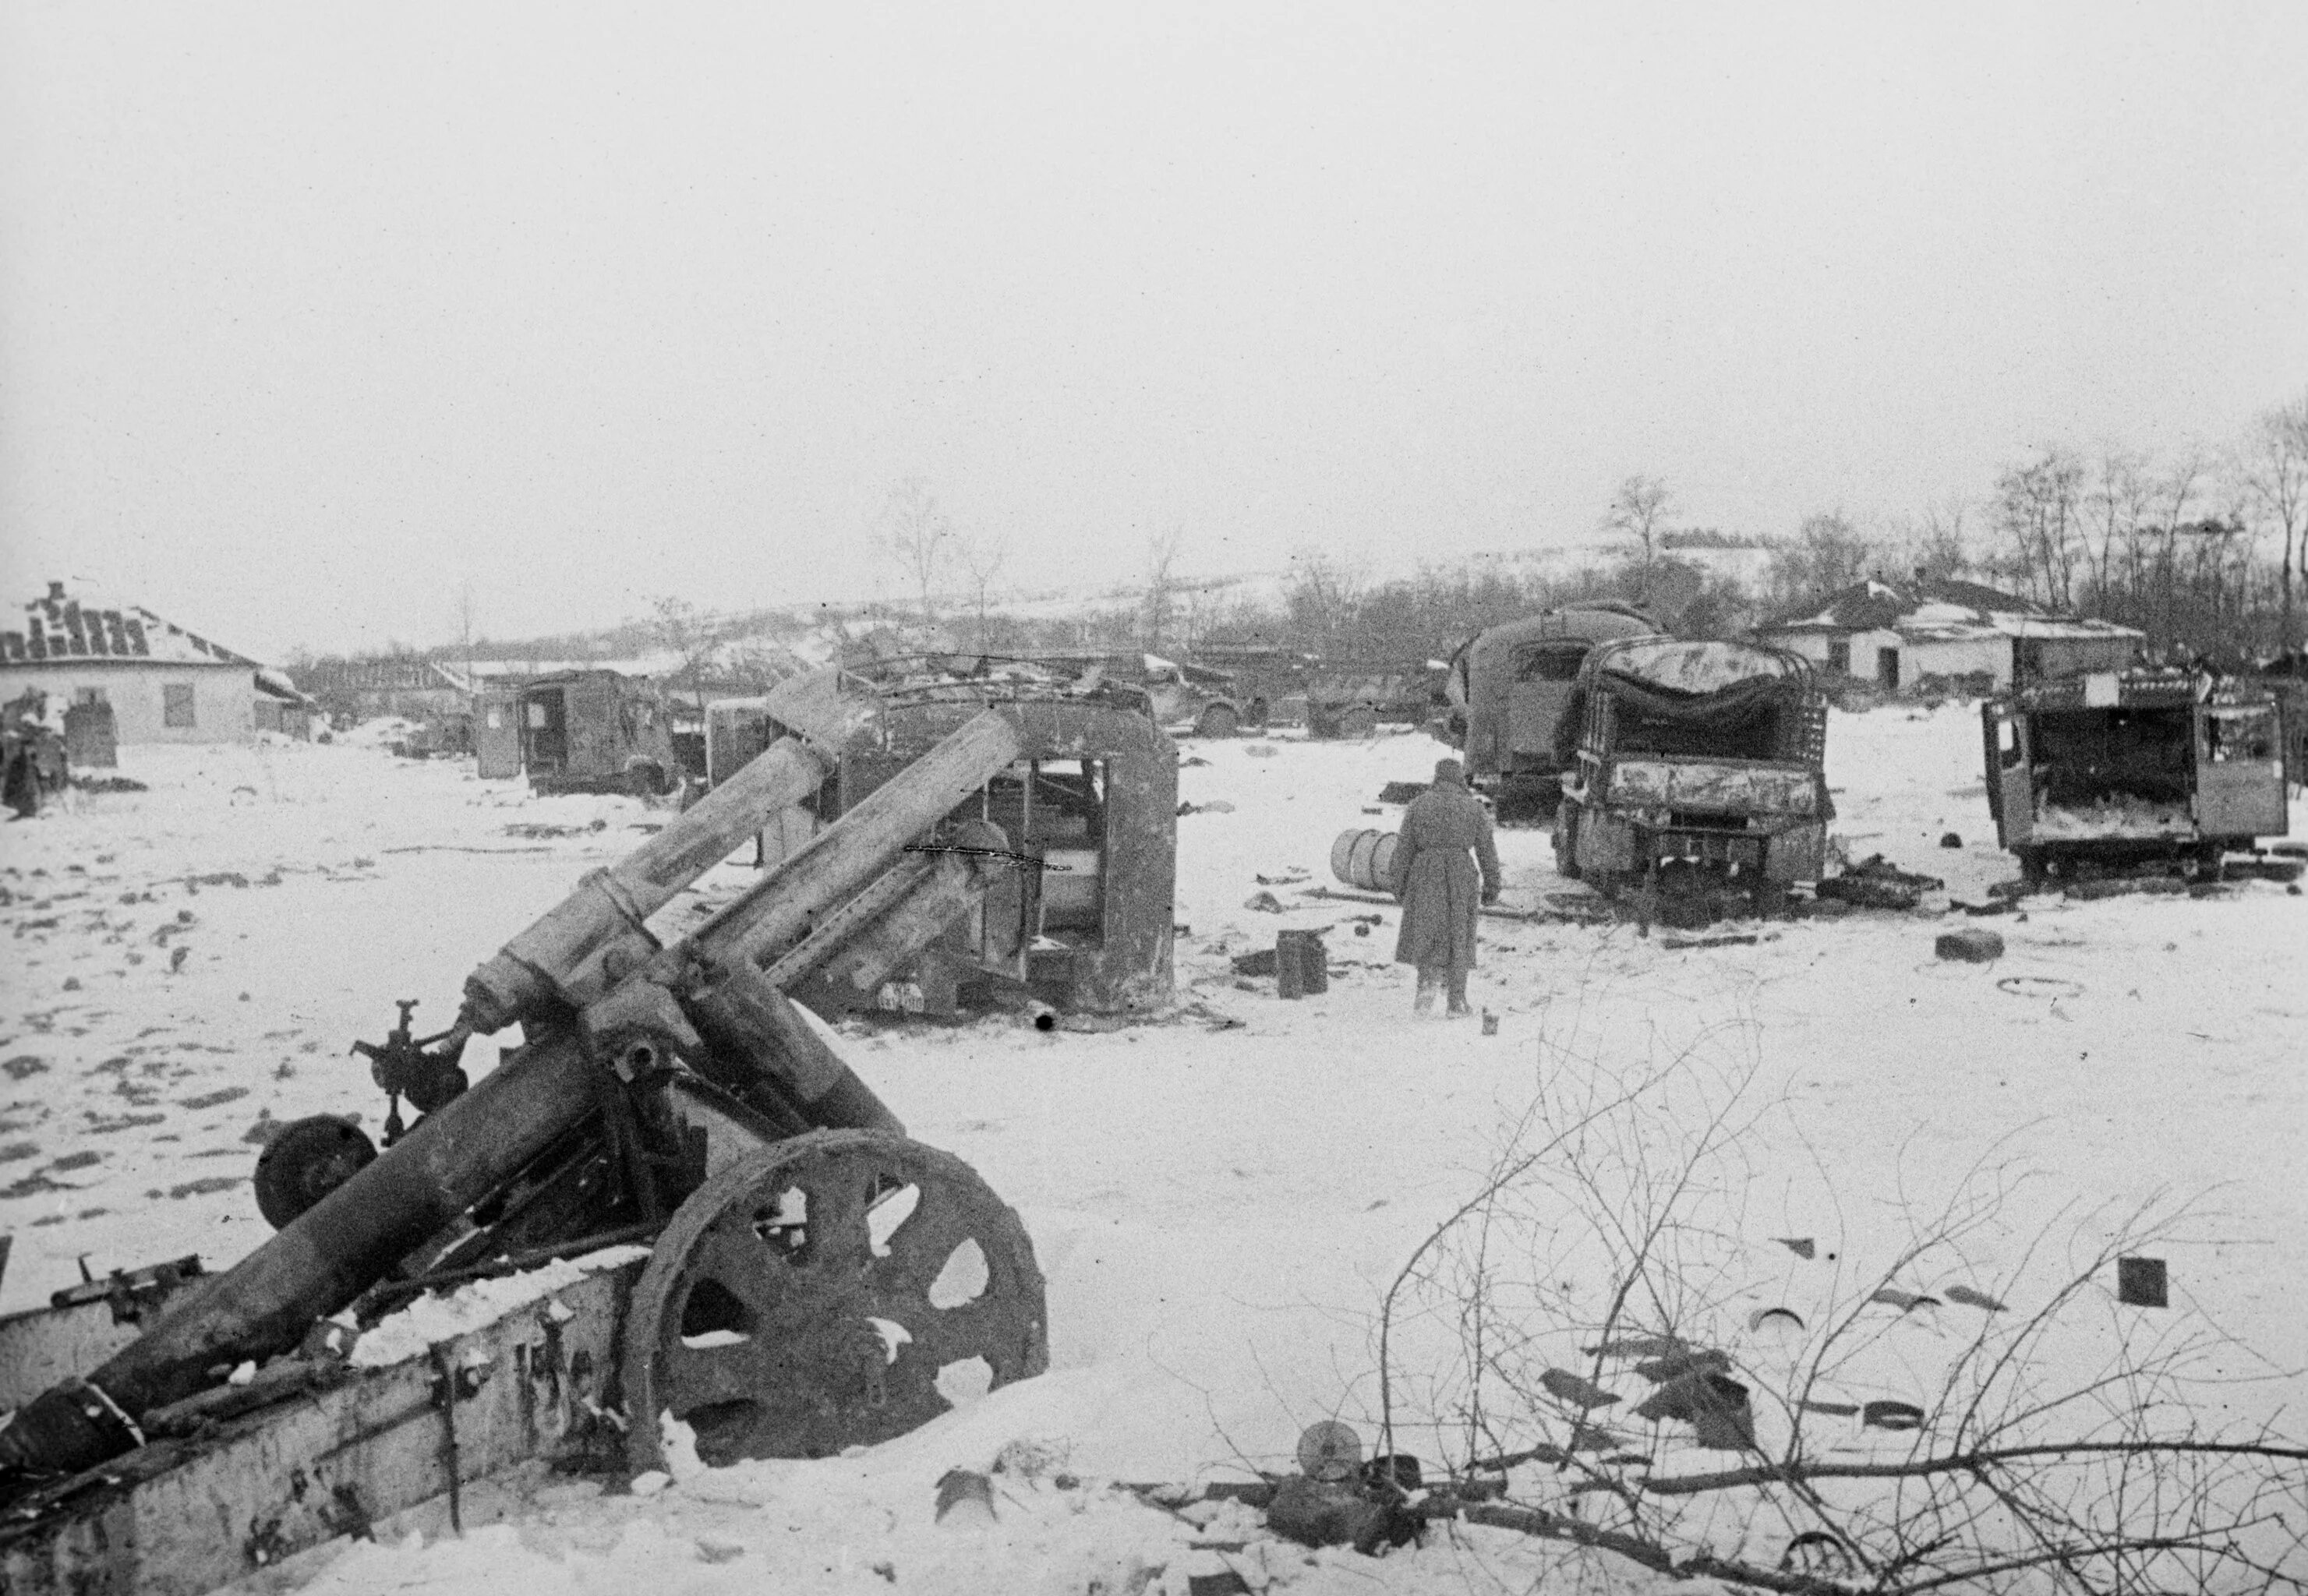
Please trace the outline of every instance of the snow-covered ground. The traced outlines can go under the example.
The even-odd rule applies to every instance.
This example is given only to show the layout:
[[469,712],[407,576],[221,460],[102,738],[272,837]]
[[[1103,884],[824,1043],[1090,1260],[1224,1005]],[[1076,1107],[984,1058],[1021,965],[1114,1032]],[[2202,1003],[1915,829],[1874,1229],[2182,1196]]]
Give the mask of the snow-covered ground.
[[[1287,1466],[1302,1429],[1335,1414],[1372,1431],[1378,1301],[1418,1243],[1477,1188],[1518,1115],[1684,1058],[1684,1109],[1753,1121],[1703,1219],[1731,1260],[1724,1322],[1781,1301],[1813,1313],[1880,1266],[1968,1180],[2022,1181],[2020,1194],[1918,1291],[1970,1280],[2020,1309],[2054,1280],[2046,1251],[2097,1246],[2143,1205],[2198,1204],[2162,1240],[2175,1304],[2235,1338],[2209,1370],[2236,1379],[2208,1422],[2250,1421],[2308,1402],[2308,898],[2260,880],[2214,896],[2029,899],[2024,916],[1943,919],[1945,896],[1975,902],[2013,872],[1985,814],[1974,708],[1836,716],[1829,770],[1849,846],[1947,880],[1925,911],[1736,927],[1755,941],[1676,948],[1674,934],[1559,918],[1487,922],[1473,997],[1498,1026],[1414,1018],[1387,908],[1309,897],[1340,829],[1395,823],[1374,796],[1386,781],[1423,779],[1442,748],[1416,734],[1350,744],[1189,742],[1180,827],[1176,1010],[1131,1028],[1040,1033],[1008,1018],[859,1031],[849,1056],[917,1137],[962,1155],[1024,1216],[1049,1282],[1053,1370],[862,1458],[693,1474],[647,1497],[567,1482],[483,1498],[463,1536],[331,1549],[293,1571],[325,1591],[462,1590],[1184,1590],[1187,1574],[1235,1566],[1257,1589],[1424,1591],[1528,1585],[1564,1553],[1501,1532],[1460,1529],[1382,1560],[1276,1549],[1237,1508],[1198,1524],[1095,1482],[1181,1480]],[[80,798],[0,831],[0,915],[13,953],[0,1000],[0,1231],[15,1235],[0,1309],[28,1308],[92,1269],[194,1252],[222,1266],[263,1238],[247,1184],[264,1120],[383,1106],[349,1043],[383,1035],[397,998],[420,998],[419,1033],[448,1025],[465,971],[666,816],[632,799],[533,796],[453,763],[399,761],[375,746],[126,749],[123,768],[151,791]],[[1332,927],[1329,994],[1290,1003],[1229,963],[1285,927]],[[1541,830],[1502,832],[1511,907],[1574,905]],[[1008,1447],[992,1522],[931,1523],[932,1485],[951,1466],[986,1469]],[[1940,962],[1932,940],[1953,922],[1994,927],[2009,947],[1991,965]],[[674,932],[749,875],[725,864],[660,919]],[[1896,1390],[1897,1371],[1852,1374],[1857,1396]],[[1280,915],[1244,906],[1262,888],[1287,905]],[[1815,1238],[1808,1262],[1774,1239]]]

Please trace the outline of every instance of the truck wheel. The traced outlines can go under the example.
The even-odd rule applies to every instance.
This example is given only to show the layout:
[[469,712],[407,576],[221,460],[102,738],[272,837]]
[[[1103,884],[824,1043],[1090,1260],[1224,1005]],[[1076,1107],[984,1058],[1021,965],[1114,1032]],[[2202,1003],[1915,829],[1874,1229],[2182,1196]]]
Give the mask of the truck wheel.
[[1232,737],[1239,730],[1240,717],[1231,705],[1217,704],[1206,708],[1197,720],[1195,728],[1197,734],[1206,737],[1218,738]]

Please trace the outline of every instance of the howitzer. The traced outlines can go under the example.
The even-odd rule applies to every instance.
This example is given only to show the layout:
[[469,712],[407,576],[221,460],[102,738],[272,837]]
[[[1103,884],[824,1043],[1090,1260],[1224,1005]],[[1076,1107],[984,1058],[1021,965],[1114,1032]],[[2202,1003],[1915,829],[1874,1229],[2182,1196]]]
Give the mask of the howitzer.
[[[982,1364],[996,1386],[1046,1366],[1042,1280],[1018,1219],[959,1161],[917,1144],[784,992],[806,976],[874,982],[968,911],[1007,862],[1001,831],[955,809],[1020,755],[1015,716],[990,708],[967,720],[685,938],[662,944],[644,921],[779,811],[814,792],[874,705],[841,693],[830,673],[772,695],[786,736],[614,869],[598,872],[469,976],[456,1025],[422,1043],[403,1025],[372,1057],[379,1082],[430,1111],[379,1154],[299,1164],[271,1182],[284,1227],[237,1266],[172,1300],[101,1365],[26,1401],[0,1432],[0,1492],[30,1502],[0,1533],[12,1586],[61,1557],[57,1535],[27,1553],[27,1537],[82,1483],[56,1481],[142,1447],[150,1425],[213,1399],[224,1373],[296,1350],[319,1320],[351,1307],[375,1313],[441,1280],[653,1237],[650,1262],[619,1308],[631,1465],[653,1466],[665,1417],[689,1423],[706,1458],[819,1455],[904,1432],[949,1406],[941,1381],[957,1366]],[[447,1080],[468,1038],[519,1022],[525,1043],[469,1089]]]

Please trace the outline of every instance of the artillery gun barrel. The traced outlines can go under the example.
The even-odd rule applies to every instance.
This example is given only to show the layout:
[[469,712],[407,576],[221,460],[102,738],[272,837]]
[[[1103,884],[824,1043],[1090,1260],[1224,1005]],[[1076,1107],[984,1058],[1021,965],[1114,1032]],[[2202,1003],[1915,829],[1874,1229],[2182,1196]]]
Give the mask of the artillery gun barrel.
[[[214,1383],[211,1370],[291,1349],[314,1320],[344,1308],[404,1258],[499,1188],[597,1106],[598,1065],[573,1026],[536,1043],[441,1109],[229,1270],[168,1309],[144,1334],[89,1376],[56,1386],[22,1408],[0,1435],[0,1479],[14,1472],[65,1472],[89,1468],[140,1443],[136,1417]],[[765,880],[690,940],[688,966],[724,967],[779,936],[796,940],[814,919],[868,883],[971,790],[1018,757],[1019,732],[1000,713],[986,711],[903,770]],[[825,1077],[810,1093],[870,1121],[877,1104],[848,1103],[839,1078]],[[665,973],[656,966],[625,977],[637,982]]]
[[728,967],[741,960],[766,967],[806,936],[818,922],[873,879],[926,828],[920,813],[928,802],[942,802],[932,819],[941,817],[1021,755],[1022,745],[1018,727],[999,711],[988,709],[978,714],[845,813],[838,825],[811,840],[764,881],[719,912],[693,935],[689,945],[709,963]]
[[871,697],[842,697],[830,670],[782,684],[768,697],[769,713],[800,734],[781,738],[614,867],[591,873],[564,900],[468,975],[459,1021],[470,1032],[487,1034],[560,1003],[577,1009],[603,995],[624,971],[657,949],[643,925],[647,918],[762,828],[771,816],[809,797],[833,770],[844,745],[875,711]]

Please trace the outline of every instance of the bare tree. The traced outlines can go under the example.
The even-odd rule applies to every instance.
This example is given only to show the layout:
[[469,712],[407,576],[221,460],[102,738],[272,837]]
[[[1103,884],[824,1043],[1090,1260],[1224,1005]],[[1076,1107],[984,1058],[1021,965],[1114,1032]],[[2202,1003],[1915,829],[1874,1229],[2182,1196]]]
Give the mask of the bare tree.
[[1284,594],[1289,618],[1297,642],[1329,656],[1339,656],[1363,601],[1365,585],[1360,571],[1324,550],[1302,548],[1291,555],[1292,572]]
[[2081,459],[2065,449],[2051,446],[2032,462],[2005,469],[1997,478],[1996,523],[2007,540],[2009,568],[2044,602],[2063,611],[2074,607],[2075,569],[2082,549],[2082,502],[2086,475]]
[[2156,485],[2146,459],[2139,453],[2112,444],[2102,448],[2096,460],[2084,509],[2089,521],[2089,542],[2087,556],[2091,567],[2091,592],[2095,602],[2102,602],[2114,588],[2117,558],[2136,545],[2139,529],[2148,519]]
[[1865,574],[1875,547],[1840,508],[1805,517],[1794,541],[1773,550],[1767,565],[1767,579],[1774,604],[1785,608],[1825,597],[1860,579]]
[[[1903,1198],[1898,1228],[1773,1240],[1744,1233],[1748,1195],[1781,1137],[1772,1105],[1752,1103],[1754,1062],[1710,1063],[1711,1046],[1636,1070],[1543,1043],[1540,1095],[1511,1125],[1476,1191],[1425,1237],[1386,1292],[1376,1328],[1377,1430],[1390,1454],[1404,1442],[1443,1466],[1425,1472],[1426,1498],[1399,1506],[1430,1523],[1457,1519],[1572,1542],[1654,1569],[1805,1596],[1916,1596],[1934,1589],[2006,1589],[2023,1572],[2048,1592],[2095,1596],[2112,1591],[2301,1592],[2307,1540],[2294,1514],[2304,1450],[2267,1427],[2209,1428],[2235,1408],[2238,1346],[2192,1315],[2145,1323],[2108,1288],[2118,1259],[2166,1243],[2199,1217],[2171,1203],[2128,1214],[2056,1209],[2020,1230],[2014,1216],[2045,1210],[2029,1175],[1985,1163],[1934,1208]],[[1779,1273],[1766,1254],[1794,1257],[1776,1300],[1754,1288]]]
[[702,721],[705,711],[702,686],[704,676],[719,648],[711,622],[689,601],[669,595],[653,600],[650,631],[658,646],[676,656],[679,661],[673,674],[676,682],[685,684],[692,693]]
[[908,476],[893,486],[875,522],[875,537],[880,549],[898,566],[918,598],[921,618],[925,623],[934,622],[933,596],[952,534],[947,519],[923,476]]
[[958,555],[969,578],[977,622],[977,648],[982,652],[988,648],[988,603],[991,588],[1006,564],[1010,552],[1007,538],[998,536],[987,536],[973,534],[956,538]]
[[1158,654],[1166,652],[1175,602],[1175,570],[1182,539],[1182,529],[1175,527],[1167,531],[1150,535],[1146,545],[1146,594],[1143,608],[1142,648]]
[[1641,576],[1647,580],[1658,550],[1658,539],[1664,529],[1665,513],[1673,494],[1661,479],[1640,474],[1625,478],[1616,491],[1600,523],[1601,528],[1629,539],[1634,544]]
[[2308,393],[2259,416],[2240,459],[2240,475],[2252,503],[2265,520],[2272,523],[2280,538],[2278,652],[2288,652],[2295,644],[2295,578],[2308,579]]

